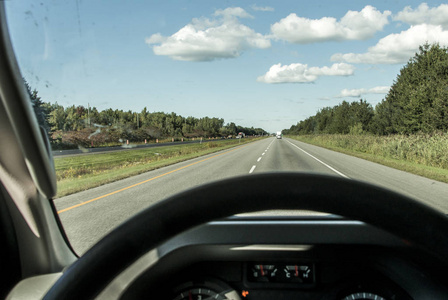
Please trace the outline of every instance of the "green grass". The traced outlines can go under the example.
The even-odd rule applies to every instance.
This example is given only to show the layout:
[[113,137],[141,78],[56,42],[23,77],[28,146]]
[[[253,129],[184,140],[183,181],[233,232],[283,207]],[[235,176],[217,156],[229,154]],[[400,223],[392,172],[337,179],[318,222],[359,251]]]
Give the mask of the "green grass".
[[190,144],[150,148],[138,150],[121,151],[97,154],[93,154],[64,157],[54,157],[58,188],[58,192],[56,197],[60,197],[85,190],[111,182],[139,174],[169,165],[240,145],[261,139],[260,138],[238,140],[221,140],[214,142],[208,142],[200,144]]
[[332,135],[328,134],[312,135],[290,136],[290,138],[347,154],[378,163],[397,169],[439,181],[448,183],[448,134],[436,133],[438,134],[419,134],[407,136],[403,135],[378,136],[368,135]]

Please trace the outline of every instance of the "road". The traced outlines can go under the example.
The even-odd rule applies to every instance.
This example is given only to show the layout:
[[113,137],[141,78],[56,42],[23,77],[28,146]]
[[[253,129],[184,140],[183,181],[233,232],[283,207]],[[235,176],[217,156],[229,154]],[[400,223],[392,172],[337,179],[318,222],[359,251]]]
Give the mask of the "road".
[[444,211],[448,213],[448,184],[435,181],[336,152],[290,139],[267,138],[262,140],[166,167],[55,200],[55,205],[67,234],[76,252],[81,254],[117,225],[148,206],[183,190],[209,182],[235,176],[253,174],[262,172],[289,171],[312,172],[338,176],[370,182],[412,197]]
[[128,144],[130,145],[124,144],[123,146],[107,147],[89,148],[85,148],[62,150],[56,150],[52,151],[53,156],[71,156],[91,154],[96,154],[106,152],[124,151],[140,149],[144,148],[161,147],[177,145],[186,144],[190,144],[210,142],[216,142],[224,139],[205,139],[201,140],[200,138],[196,140],[186,141],[179,141],[164,143],[135,144]]

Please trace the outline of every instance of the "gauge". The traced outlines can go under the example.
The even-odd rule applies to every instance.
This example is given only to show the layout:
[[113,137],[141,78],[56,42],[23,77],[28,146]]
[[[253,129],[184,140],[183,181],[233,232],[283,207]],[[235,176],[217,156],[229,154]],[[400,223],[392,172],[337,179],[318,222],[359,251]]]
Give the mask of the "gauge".
[[222,300],[226,299],[233,300],[241,300],[237,292],[229,286],[223,282],[215,279],[208,279],[206,280],[198,280],[185,283],[181,285],[175,289],[174,296],[173,300],[200,300],[213,299]]
[[312,283],[314,279],[313,278],[313,267],[310,265],[286,265],[283,269],[284,280],[282,281],[287,282]]
[[378,295],[373,293],[363,292],[359,292],[357,293],[351,294],[342,299],[343,300],[348,300],[365,299],[382,300],[386,300],[386,299]]
[[281,283],[304,284],[313,284],[315,280],[314,269],[314,265],[312,264],[269,264],[254,263],[248,265],[247,274],[248,281],[252,282],[263,283]]
[[271,264],[253,264],[251,270],[251,274],[254,281],[263,282],[268,282],[275,278],[277,273],[277,268],[275,265]]
[[185,299],[192,300],[212,299],[216,299],[220,300],[225,299],[229,299],[224,295],[223,295],[217,291],[215,291],[211,289],[197,287],[199,288],[193,288],[189,289],[186,291],[181,292],[174,300],[181,300]]

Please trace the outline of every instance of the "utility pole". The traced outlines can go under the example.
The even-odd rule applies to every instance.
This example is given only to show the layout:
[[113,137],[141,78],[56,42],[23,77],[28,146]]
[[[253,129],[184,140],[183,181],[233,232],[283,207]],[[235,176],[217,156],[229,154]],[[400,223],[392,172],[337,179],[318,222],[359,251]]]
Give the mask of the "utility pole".
[[90,119],[90,107],[88,102],[88,117],[87,121],[89,129],[91,127],[90,124],[91,124]]

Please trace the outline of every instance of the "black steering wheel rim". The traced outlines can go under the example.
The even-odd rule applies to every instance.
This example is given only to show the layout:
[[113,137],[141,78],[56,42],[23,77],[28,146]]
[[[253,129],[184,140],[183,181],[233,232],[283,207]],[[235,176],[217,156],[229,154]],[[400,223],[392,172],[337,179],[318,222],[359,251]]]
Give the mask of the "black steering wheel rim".
[[98,295],[112,279],[141,256],[176,235],[198,225],[235,214],[273,209],[308,210],[324,212],[339,215],[373,225],[404,239],[409,243],[419,246],[442,261],[447,263],[448,245],[448,220],[445,215],[417,201],[397,193],[362,182],[332,176],[297,173],[271,173],[233,178],[200,186],[173,196],[150,207],[136,215],[118,227],[100,241],[75,263],[68,268],[48,292],[44,299],[87,299]]

